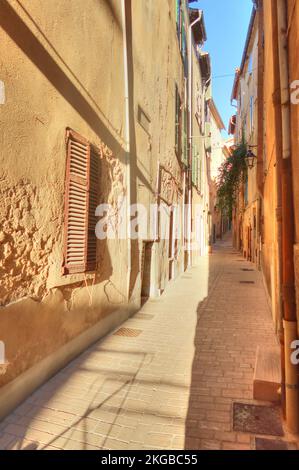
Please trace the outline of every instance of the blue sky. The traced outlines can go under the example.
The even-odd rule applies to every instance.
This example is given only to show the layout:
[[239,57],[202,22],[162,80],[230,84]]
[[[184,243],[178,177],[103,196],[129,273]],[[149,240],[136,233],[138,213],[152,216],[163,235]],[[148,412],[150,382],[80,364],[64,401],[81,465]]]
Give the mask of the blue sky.
[[[247,33],[253,5],[252,0],[199,0],[189,6],[203,9],[208,39],[205,45],[204,49],[210,53],[212,61],[213,89],[213,97],[226,127],[228,126],[229,118],[236,110],[230,106],[230,99],[233,83],[235,68],[240,66]],[[225,77],[222,75],[231,75]]]

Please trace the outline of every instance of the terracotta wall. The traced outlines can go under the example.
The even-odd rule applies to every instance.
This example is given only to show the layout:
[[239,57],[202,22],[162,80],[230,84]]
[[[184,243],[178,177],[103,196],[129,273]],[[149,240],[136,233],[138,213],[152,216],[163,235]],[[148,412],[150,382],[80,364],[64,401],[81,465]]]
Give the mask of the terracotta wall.
[[269,11],[269,15],[265,15],[264,26],[265,45],[264,56],[264,78],[264,114],[265,118],[264,123],[264,159],[263,222],[262,232],[263,234],[263,256],[262,263],[265,280],[272,303],[272,313],[277,331],[280,327],[281,311],[280,297],[281,287],[281,283],[279,267],[279,229],[281,209],[277,179],[281,177],[279,173],[278,156],[281,134],[279,118],[279,89],[280,85],[278,80],[275,81],[275,77],[279,77],[276,58],[278,51],[276,42],[278,33],[277,27],[273,21],[273,15],[276,16],[275,7],[275,2],[264,0],[264,12]]
[[299,40],[299,3],[295,0],[288,0],[288,12],[289,32],[288,36],[289,44],[289,75],[291,87],[291,93],[293,93],[293,97],[291,100],[291,127],[292,131],[291,135],[293,176],[294,206],[295,210],[295,245],[294,249],[295,259],[296,281],[297,303],[297,317],[299,322],[299,236],[299,181],[298,177],[299,173],[299,142],[298,138],[299,132],[299,82],[295,83],[294,82],[299,80],[299,64],[298,60]]

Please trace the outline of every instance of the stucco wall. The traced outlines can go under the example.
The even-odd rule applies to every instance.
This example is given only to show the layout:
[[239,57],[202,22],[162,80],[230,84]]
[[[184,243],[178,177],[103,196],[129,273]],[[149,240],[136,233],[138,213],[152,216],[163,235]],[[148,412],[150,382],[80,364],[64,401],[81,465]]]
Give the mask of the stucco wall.
[[[257,92],[258,70],[258,47],[259,35],[256,18],[253,27],[247,53],[247,59],[239,83],[239,99],[238,103],[239,109],[237,126],[239,130],[239,141],[244,136],[246,143],[252,146],[253,153],[257,154]],[[248,169],[248,177],[247,190],[244,189],[244,196],[247,191],[247,196],[244,200],[244,212],[242,215],[242,225],[243,231],[242,238],[243,252],[247,259],[259,264],[259,255],[260,245],[258,225],[258,203],[259,195],[257,189],[257,170],[256,165],[252,169]]]
[[[128,195],[127,172],[130,167],[130,203],[143,203],[146,208],[157,200],[157,182],[161,180],[161,194],[171,203],[178,203],[183,214],[183,172],[175,153],[175,83],[183,93],[182,63],[176,31],[174,0],[149,2],[132,1],[128,48],[130,129],[130,154],[128,160],[125,151],[125,93],[121,4],[118,0],[75,0],[71,3],[58,0],[24,0],[20,2],[12,0],[0,4],[0,79],[4,82],[6,99],[1,108],[1,160],[0,189],[2,197],[0,243],[1,256],[0,319],[0,339],[5,342],[8,367],[6,374],[0,377],[0,385],[5,384],[113,312],[126,308],[134,309],[140,305],[143,240],[150,239],[150,234],[131,244],[131,261],[127,239],[97,241],[97,271],[84,275],[62,276],[65,178],[66,162],[65,132],[68,126],[100,148],[99,202],[110,203],[117,213],[118,198]],[[169,282],[169,241],[157,240],[153,243],[154,269],[151,280],[154,293],[159,294]],[[184,251],[181,237],[175,262],[175,273],[184,270]],[[140,108],[146,117],[145,128],[138,118]],[[128,306],[128,274],[130,274],[130,302]],[[163,221],[166,228],[169,221]]]
[[[264,25],[265,45],[264,55],[265,59],[265,67],[264,76],[268,78],[264,82],[265,116],[265,126],[264,130],[265,138],[264,169],[265,174],[264,182],[263,223],[263,251],[262,255],[263,271],[268,290],[272,303],[272,314],[276,327],[279,328],[279,291],[279,282],[278,265],[279,261],[278,254],[278,246],[277,217],[278,213],[277,184],[277,143],[275,127],[275,108],[273,105],[273,95],[275,91],[273,53],[275,53],[275,47],[273,43],[273,27],[271,13],[265,17]],[[264,11],[270,10],[273,6],[269,0],[265,0]]]
[[[175,1],[171,0],[166,1],[158,0],[153,3],[147,3],[134,0],[132,4],[133,18],[132,32],[133,40],[133,63],[134,95],[133,106],[136,124],[132,130],[132,151],[136,153],[136,167],[132,169],[132,174],[136,176],[135,189],[136,199],[147,208],[149,213],[149,205],[158,202],[161,208],[162,198],[167,205],[179,204],[180,216],[183,212],[183,173],[179,162],[175,154],[175,84],[183,97],[183,66],[176,29],[176,12]],[[160,231],[152,249],[155,269],[152,273],[152,290],[159,295],[165,288],[169,280],[169,239],[163,240],[163,230],[168,237],[170,219],[168,213],[162,210],[159,223]],[[175,274],[181,272],[183,268],[183,241],[180,237],[175,264]],[[146,113],[149,123],[147,133],[137,119],[138,107]],[[148,215],[148,221],[149,225],[153,223],[153,218]],[[137,258],[141,259],[141,248],[137,252]],[[148,234],[148,240],[153,240],[152,234]],[[156,193],[158,186],[160,199]],[[181,228],[180,232],[181,238],[183,233]]]
[[1,339],[5,342],[7,359],[9,363],[7,373],[0,378],[0,383],[4,384],[72,338],[77,335],[126,302],[126,281],[121,273],[127,263],[126,243],[120,241],[98,242],[98,269],[94,274],[61,277],[62,257],[66,152],[65,141],[66,126],[74,129],[101,149],[101,178],[99,182],[100,200],[115,205],[118,197],[126,193],[123,143],[124,125],[124,99],[121,20],[119,2],[88,0],[83,4],[79,1],[72,2],[71,10],[68,2],[32,0],[21,2],[2,2],[0,7],[1,79],[4,83],[6,100],[1,107],[1,226],[1,298],[0,323]]
[[[298,325],[299,323],[299,184],[298,180],[299,168],[299,143],[298,139],[299,125],[299,104],[291,101],[291,142],[292,160],[293,182],[295,216],[295,246],[294,250],[295,262],[296,286],[297,302],[297,311]],[[298,59],[299,37],[299,3],[295,0],[288,0],[289,42],[289,67],[290,83],[292,83],[299,80],[299,64]],[[291,90],[293,92],[297,90],[295,97],[298,102],[298,81],[297,86]]]

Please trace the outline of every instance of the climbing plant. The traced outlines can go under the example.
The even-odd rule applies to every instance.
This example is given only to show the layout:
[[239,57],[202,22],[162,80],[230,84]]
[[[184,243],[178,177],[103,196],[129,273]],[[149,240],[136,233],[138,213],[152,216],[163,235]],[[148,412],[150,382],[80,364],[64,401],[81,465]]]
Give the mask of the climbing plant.
[[247,152],[247,146],[244,141],[237,146],[236,146],[231,156],[226,159],[219,169],[217,183],[217,193],[218,207],[224,215],[228,216],[231,221],[233,208],[235,203],[240,185],[240,183],[245,182],[247,175],[247,168],[245,159]]

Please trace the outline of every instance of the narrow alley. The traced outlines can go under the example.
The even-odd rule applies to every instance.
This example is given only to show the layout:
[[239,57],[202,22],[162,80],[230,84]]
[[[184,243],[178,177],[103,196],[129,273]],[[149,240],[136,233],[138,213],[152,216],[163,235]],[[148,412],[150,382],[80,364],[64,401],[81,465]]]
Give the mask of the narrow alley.
[[241,466],[244,461],[253,467],[268,454],[254,451],[280,451],[281,465],[291,467],[292,451],[299,448],[299,0],[0,0],[0,450],[2,466],[11,459],[23,459],[24,452],[1,453],[5,450],[51,450],[55,452],[26,452],[26,457],[87,466],[112,463],[136,468],[140,465],[172,464],[191,465],[216,463]]
[[[168,287],[160,299],[148,301],[139,312],[106,338],[91,347],[46,383],[1,423],[0,447],[7,449],[235,449],[255,449],[255,437],[264,438],[265,430],[260,428],[261,435],[239,431],[234,428],[233,415],[234,403],[253,404],[252,385],[257,346],[277,346],[270,313],[261,275],[232,248],[229,238],[215,246],[213,254],[202,259],[200,264],[190,269]],[[285,448],[296,448],[294,443],[287,443],[288,438],[282,434],[278,437],[266,436]],[[280,407],[274,411],[280,414]]]

